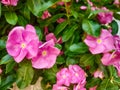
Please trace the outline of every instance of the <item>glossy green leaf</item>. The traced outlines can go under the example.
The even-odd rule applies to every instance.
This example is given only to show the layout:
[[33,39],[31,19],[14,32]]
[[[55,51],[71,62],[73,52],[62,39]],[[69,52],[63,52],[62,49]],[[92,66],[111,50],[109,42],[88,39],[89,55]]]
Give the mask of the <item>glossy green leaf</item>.
[[65,21],[61,23],[57,25],[57,26],[54,33],[56,34],[54,35],[57,35],[64,30],[67,25],[68,25],[68,21]]
[[65,29],[63,34],[62,37],[63,42],[66,42],[67,41],[73,36],[74,32],[78,27],[78,25],[74,24],[76,25],[71,25]]
[[70,51],[76,53],[84,53],[88,51],[88,47],[86,46],[87,45],[82,42],[79,42],[81,43],[71,45],[69,48]]
[[0,90],[7,90],[12,86],[16,79],[14,75],[10,75],[5,78],[2,78],[0,86]]
[[82,27],[85,32],[93,36],[98,37],[100,34],[101,26],[96,22],[95,22],[88,20],[84,19],[82,23]]
[[18,19],[18,18],[15,12],[6,12],[5,14],[5,18],[6,20],[9,24],[14,25],[17,23]]
[[16,62],[14,61],[9,62],[6,66],[6,73],[7,73],[11,72],[14,68],[16,64]]
[[68,66],[73,64],[77,64],[79,61],[73,58],[68,57],[66,60],[66,65]]
[[0,65],[9,63],[9,62],[13,61],[13,58],[9,55],[8,54],[6,55],[1,59],[0,64]]
[[59,56],[58,55],[56,62],[57,64],[61,64],[65,63],[65,59],[63,57]]
[[93,87],[99,85],[101,81],[99,78],[91,78],[87,81],[86,86],[88,88]]
[[40,1],[42,0],[27,0],[27,5],[30,11],[36,16],[41,16],[40,12],[41,14],[41,11],[43,11],[47,9],[53,5],[54,3],[55,5],[56,0],[51,0],[46,2],[45,0]]
[[4,40],[0,40],[0,50],[4,49],[5,47],[6,49],[6,44]]
[[114,35],[118,33],[118,25],[116,21],[114,19],[111,24],[110,24],[112,28],[112,34]]
[[17,71],[17,86],[22,89],[23,88],[27,87],[31,82],[33,78],[34,74],[34,71],[32,67],[31,62],[27,61],[25,61],[19,64],[19,69]]
[[43,33],[40,27],[36,26],[35,25],[36,32],[39,38],[39,40],[42,40],[43,36]]

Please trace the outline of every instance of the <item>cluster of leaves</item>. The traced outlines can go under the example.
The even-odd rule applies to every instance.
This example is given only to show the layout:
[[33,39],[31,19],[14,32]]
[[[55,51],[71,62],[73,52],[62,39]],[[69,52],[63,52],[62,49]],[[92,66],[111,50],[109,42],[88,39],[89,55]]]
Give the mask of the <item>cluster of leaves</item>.
[[[10,6],[6,6],[0,3],[0,22],[1,20],[0,29],[1,30],[0,37],[0,67],[3,71],[1,75],[0,76],[0,90],[6,90],[10,88],[12,88],[12,84],[16,82],[19,88],[24,88],[30,84],[34,84],[40,76],[43,77],[42,84],[43,89],[46,90],[51,90],[52,86],[52,85],[56,83],[56,74],[62,67],[66,67],[70,65],[71,64],[77,64],[79,65],[86,71],[87,75],[87,81],[86,88],[89,88],[97,85],[98,86],[98,90],[118,90],[119,87],[120,89],[120,79],[117,75],[116,69],[112,66],[107,67],[103,65],[102,64],[100,60],[101,59],[101,55],[93,55],[89,52],[88,48],[83,41],[86,35],[86,33],[91,35],[97,37],[101,34],[100,33],[101,28],[108,28],[105,26],[103,26],[97,22],[96,15],[100,12],[99,10],[93,11],[91,10],[89,5],[86,0],[79,0],[78,4],[75,0],[63,0],[65,4],[64,6],[57,5],[57,3],[61,0],[19,0],[18,5],[15,7]],[[20,63],[19,64],[14,61],[12,57],[7,54],[6,47],[6,42],[7,36],[10,30],[15,26],[24,26],[27,24],[31,24],[35,27],[40,40],[44,41],[45,37],[44,32],[44,27],[47,26],[50,32],[54,33],[57,38],[62,37],[63,44],[57,44],[55,45],[65,53],[57,57],[56,63],[51,69],[37,70],[33,68],[32,67],[30,61],[26,60],[22,60],[24,61]],[[116,12],[120,12],[120,8],[112,4],[114,0],[91,0],[96,6],[100,7],[105,6],[110,10],[114,12],[114,18],[120,20],[120,15]],[[97,78],[93,78],[93,74],[98,68],[102,70],[104,73],[105,78],[101,79],[103,80]],[[112,31],[113,29],[112,34],[116,34],[118,31],[118,26],[115,20],[111,23]],[[51,14],[52,16],[50,18],[43,20],[41,18],[42,15],[45,10],[48,10]],[[64,18],[66,20],[65,21],[59,24],[55,21],[60,18]],[[87,6],[87,10],[80,10],[80,6],[81,6],[83,5]]]

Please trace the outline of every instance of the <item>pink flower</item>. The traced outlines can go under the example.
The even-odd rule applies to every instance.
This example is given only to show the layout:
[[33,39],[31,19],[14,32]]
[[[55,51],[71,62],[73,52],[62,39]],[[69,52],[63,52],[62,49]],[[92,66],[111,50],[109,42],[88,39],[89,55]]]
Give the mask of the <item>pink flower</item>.
[[114,3],[112,4],[119,5],[120,3],[120,1],[118,0],[114,0]]
[[82,10],[86,10],[87,8],[87,6],[81,6],[80,9]]
[[46,41],[48,41],[52,39],[53,39],[54,43],[58,43],[61,44],[62,42],[62,38],[60,37],[57,41],[57,39],[54,34],[55,33],[50,33],[46,35]]
[[102,29],[101,34],[98,38],[88,35],[84,41],[89,47],[89,49],[92,54],[96,54],[108,52],[114,49],[115,49],[114,43],[114,39],[112,35],[108,30]]
[[82,68],[81,68],[77,65],[69,65],[69,70],[71,77],[71,83],[73,84],[80,83],[85,85],[86,81],[85,73]]
[[65,21],[65,19],[63,18],[59,18],[57,21],[57,23],[61,23]]
[[113,14],[114,13],[110,12],[106,11],[108,12],[102,12],[98,13],[97,17],[98,19],[101,24],[108,24],[112,22],[113,18]]
[[43,44],[39,46],[39,48],[37,56],[35,56],[32,60],[32,66],[37,69],[50,68],[55,64],[57,56],[59,55],[60,51],[60,50],[53,46],[55,45],[53,40],[49,40],[51,41],[48,41]]
[[0,74],[2,74],[2,69],[0,67]]
[[56,76],[57,78],[57,84],[60,85],[64,85],[69,86],[71,81],[71,75],[68,69],[66,68],[61,69],[59,72],[58,72]]
[[103,72],[104,71],[98,70],[94,72],[94,77],[97,78],[101,78],[102,79],[104,77]]
[[52,90],[68,90],[67,87],[58,85],[56,84],[54,84]]
[[116,67],[119,78],[120,76],[120,61],[115,63],[114,62],[113,66]]
[[85,90],[87,89],[83,87],[85,86],[80,83],[79,82],[76,86],[75,84],[73,90]]
[[8,37],[8,39],[6,45],[7,51],[9,54],[9,55],[13,56],[14,60],[19,63],[20,62],[26,57],[29,59],[37,55],[38,50],[38,46],[39,40],[35,30],[33,26],[31,25],[27,25],[26,28],[22,27],[23,26],[18,26],[12,29],[9,34]]
[[96,90],[97,88],[97,86],[92,87],[88,89],[90,90]]
[[116,51],[120,52],[120,37],[117,35],[115,36],[114,37],[115,41],[114,39],[115,43],[115,47]]
[[47,10],[45,12],[44,10],[42,17],[41,17],[43,20],[48,18],[52,16],[51,15]]
[[2,0],[1,2],[6,5],[17,6],[17,4],[18,0]]
[[58,5],[63,6],[64,4],[65,3],[61,1],[57,3]]
[[104,65],[113,65],[115,63],[120,61],[120,52],[116,51],[115,50],[112,54],[110,53],[104,53],[104,54],[101,60]]

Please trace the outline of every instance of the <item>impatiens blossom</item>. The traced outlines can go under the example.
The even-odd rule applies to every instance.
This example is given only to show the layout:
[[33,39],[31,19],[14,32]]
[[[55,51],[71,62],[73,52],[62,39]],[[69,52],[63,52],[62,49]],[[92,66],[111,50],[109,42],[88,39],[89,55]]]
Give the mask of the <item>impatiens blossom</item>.
[[115,35],[114,37],[115,41],[114,39],[115,45],[115,50],[119,52],[120,52],[120,37],[117,35]]
[[98,38],[97,36],[97,38],[89,35],[87,35],[86,39],[84,41],[89,47],[89,49],[92,54],[96,54],[108,52],[114,49],[115,49],[114,43],[114,39],[112,35],[108,30],[102,29],[101,34]]
[[45,12],[44,10],[42,17],[41,17],[43,20],[48,18],[52,16],[51,15],[47,10]]
[[97,78],[101,78],[102,79],[104,77],[103,72],[104,71],[98,70],[94,72],[94,77]]
[[120,61],[115,63],[114,62],[113,66],[116,67],[119,78],[120,76]]
[[85,90],[87,89],[83,87],[86,85],[79,83],[76,85],[75,84],[73,90]]
[[97,17],[100,23],[103,24],[108,24],[112,22],[113,18],[113,13],[108,11],[104,12],[102,12],[98,13]]
[[71,81],[71,75],[68,69],[66,68],[61,69],[59,72],[58,72],[56,76],[57,78],[57,84],[60,85],[64,85],[69,86]]
[[15,61],[19,63],[20,62],[26,57],[29,59],[35,57],[37,54],[38,50],[38,46],[39,40],[35,30],[33,26],[31,25],[27,25],[26,28],[22,27],[23,26],[18,26],[12,29],[9,34],[8,37],[8,39],[6,45],[7,50],[8,54],[12,56],[13,57]]
[[82,10],[86,10],[87,8],[87,6],[81,6],[80,9]]
[[60,50],[53,46],[55,45],[55,44],[53,40],[50,40],[44,43],[39,46],[38,54],[32,59],[32,66],[37,69],[50,68],[55,64],[57,56],[59,55],[60,51]]
[[62,86],[55,84],[54,83],[52,90],[68,90],[66,86]]
[[74,84],[78,83],[85,84],[86,83],[85,80],[86,82],[85,72],[77,65],[71,65],[69,66],[69,70],[71,77],[71,83]]
[[17,4],[19,0],[2,0],[1,2],[6,5],[17,6]]

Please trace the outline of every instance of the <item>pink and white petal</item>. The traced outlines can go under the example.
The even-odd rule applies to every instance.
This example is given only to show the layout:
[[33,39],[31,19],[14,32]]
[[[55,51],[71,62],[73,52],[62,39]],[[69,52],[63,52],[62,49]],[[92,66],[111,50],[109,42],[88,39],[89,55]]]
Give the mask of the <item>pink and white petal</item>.
[[101,39],[105,39],[107,37],[112,37],[112,33],[111,35],[110,31],[106,30],[107,29],[102,29],[100,37]]
[[33,40],[27,45],[26,49],[28,50],[27,56],[25,56],[29,59],[32,58],[36,56],[38,52],[38,47],[39,43],[38,40]]
[[27,53],[27,50],[25,49],[21,49],[21,50],[18,56],[14,57],[14,60],[18,63],[22,61],[25,57]]
[[53,39],[56,44],[57,40],[54,34],[55,33],[50,33],[46,35],[46,41],[50,41],[49,40]]
[[115,49],[114,42],[114,41],[113,37],[107,37],[109,38],[105,38],[103,42],[104,45],[107,51],[110,51]]
[[8,41],[6,45],[7,53],[8,51],[9,55],[14,56],[16,56],[20,53],[21,49],[20,45],[18,44],[13,44],[9,42]]
[[94,48],[89,48],[90,52],[93,54],[97,54],[104,53],[105,49],[106,48],[102,45],[99,45]]
[[58,48],[54,47],[48,47],[47,49],[50,53],[51,54],[58,56],[60,54],[60,50]]
[[51,46],[51,47],[55,45],[54,40],[52,39],[48,41],[39,46],[39,48]]
[[104,53],[104,54],[101,60],[104,65],[111,65],[109,64],[111,59],[110,60],[111,54],[109,53]]
[[28,24],[28,26],[27,24],[25,30],[36,34],[36,30],[35,29],[32,25]]
[[90,47],[95,48],[96,46],[96,39],[92,38],[93,39],[86,38],[84,41],[86,44],[87,45]]
[[41,56],[37,56],[39,57],[33,58],[32,62],[32,66],[37,69],[43,69],[47,67],[48,66],[48,62]]
[[35,33],[27,31],[23,31],[23,34],[22,35],[24,39],[24,41],[28,43],[32,40],[38,40],[39,41],[38,37]]
[[49,57],[46,57],[46,60],[48,64],[46,68],[50,68],[53,67],[54,63],[55,64],[57,56],[55,55],[49,55]]
[[12,32],[11,30],[8,36],[8,41],[7,42],[15,43],[19,43],[23,41],[22,33],[24,30],[24,28],[22,27],[16,27],[12,29]]

